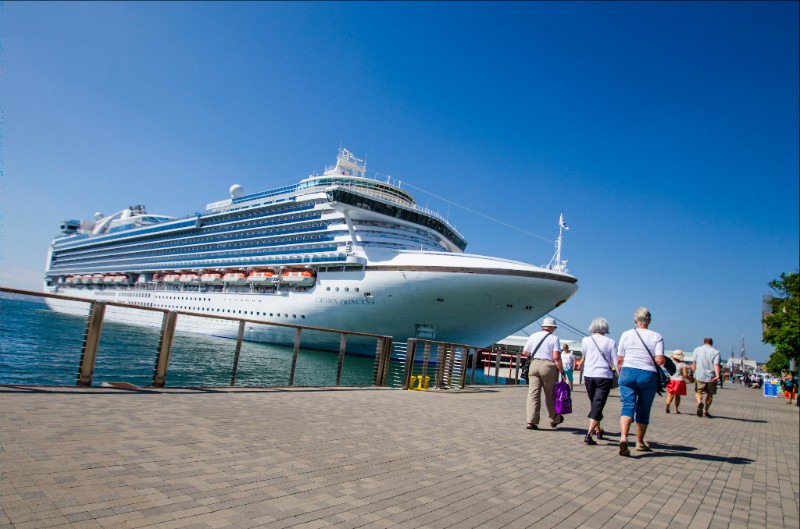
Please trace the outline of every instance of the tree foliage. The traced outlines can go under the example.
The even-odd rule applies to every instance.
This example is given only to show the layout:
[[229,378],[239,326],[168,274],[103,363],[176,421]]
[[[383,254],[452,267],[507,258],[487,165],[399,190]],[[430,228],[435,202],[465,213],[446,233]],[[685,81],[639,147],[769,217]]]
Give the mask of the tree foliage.
[[772,280],[769,285],[773,292],[772,307],[772,313],[764,319],[765,328],[763,342],[774,346],[775,350],[766,364],[767,370],[773,373],[779,373],[783,369],[789,369],[790,359],[794,359],[796,367],[800,362],[800,273],[795,272],[791,274],[782,273],[780,279]]

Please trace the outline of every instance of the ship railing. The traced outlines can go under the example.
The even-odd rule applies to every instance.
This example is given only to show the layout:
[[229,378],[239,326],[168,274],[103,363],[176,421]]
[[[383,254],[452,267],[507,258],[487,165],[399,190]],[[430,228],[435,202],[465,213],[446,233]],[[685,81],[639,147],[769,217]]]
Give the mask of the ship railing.
[[[123,387],[165,387],[169,378],[171,387],[221,386],[386,386],[391,368],[392,336],[280,323],[267,323],[253,319],[222,316],[182,310],[175,311],[130,303],[88,300],[84,298],[0,287],[1,301],[17,300],[58,305],[58,311],[84,317],[83,323],[71,321],[72,335],[53,336],[45,351],[37,351],[34,359],[13,358],[12,344],[8,344],[9,364],[26,364],[25,371],[29,373],[32,364],[44,371],[78,369],[74,383],[81,386],[108,385]],[[181,331],[214,324],[225,324],[238,330],[231,352],[230,341],[221,342],[218,338],[198,335],[182,335]],[[329,340],[330,332],[339,335],[339,355],[312,350],[322,336]],[[268,349],[251,339],[260,336],[265,340],[290,338],[291,347],[272,347]],[[124,336],[115,348],[101,346],[101,331],[113,335]],[[15,322],[18,334],[35,331],[24,326],[36,325],[36,321]],[[375,357],[353,354],[352,342],[360,352],[374,344]],[[364,362],[372,362],[372,377],[368,380],[357,374],[366,372]],[[69,380],[67,372],[47,375],[46,379]],[[319,370],[331,371],[325,376],[329,382],[320,383]],[[158,328],[156,333],[143,326],[144,320]],[[67,385],[49,382],[37,383],[33,377],[33,385]],[[361,366],[361,370],[345,369],[350,363]],[[55,358],[63,363],[56,365],[49,361]],[[61,350],[65,347],[74,349],[66,354]],[[74,359],[74,363],[64,362],[64,357]],[[39,329],[40,333],[47,335],[48,329]],[[282,368],[275,374],[275,363]],[[112,311],[114,315],[113,321],[107,317]],[[132,324],[120,326],[116,322]]]

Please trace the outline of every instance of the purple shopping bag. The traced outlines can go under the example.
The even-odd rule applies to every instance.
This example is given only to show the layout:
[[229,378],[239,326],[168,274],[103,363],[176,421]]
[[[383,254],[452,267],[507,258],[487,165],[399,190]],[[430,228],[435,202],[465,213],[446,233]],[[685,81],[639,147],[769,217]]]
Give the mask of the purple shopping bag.
[[556,414],[563,415],[572,413],[571,391],[568,383],[560,381],[555,384],[555,396],[556,394],[555,408]]

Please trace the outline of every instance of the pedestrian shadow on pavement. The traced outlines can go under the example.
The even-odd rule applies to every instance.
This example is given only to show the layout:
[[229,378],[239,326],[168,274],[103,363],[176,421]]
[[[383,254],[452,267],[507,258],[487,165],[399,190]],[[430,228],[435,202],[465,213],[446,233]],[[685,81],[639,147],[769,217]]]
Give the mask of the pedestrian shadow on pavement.
[[755,462],[753,459],[741,457],[728,457],[709,454],[697,453],[697,447],[681,445],[672,445],[664,443],[651,442],[649,442],[652,452],[632,452],[635,457],[646,458],[671,457],[682,457],[704,461],[710,461],[726,463],[737,465],[751,464]]

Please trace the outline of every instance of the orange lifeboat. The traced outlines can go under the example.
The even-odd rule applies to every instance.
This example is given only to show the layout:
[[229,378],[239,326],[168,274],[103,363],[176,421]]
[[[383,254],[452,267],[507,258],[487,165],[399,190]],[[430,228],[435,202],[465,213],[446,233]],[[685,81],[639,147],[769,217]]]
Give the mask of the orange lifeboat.
[[179,276],[179,281],[184,284],[195,284],[199,282],[199,278],[197,274],[193,273],[184,273]]
[[218,285],[222,284],[222,273],[211,272],[209,273],[205,273],[201,275],[200,280],[201,283],[211,285]]
[[302,271],[288,271],[283,273],[281,277],[281,281],[288,284],[299,286],[313,286],[316,280],[316,276],[314,272],[309,270]]
[[92,276],[91,274],[87,274],[79,277],[81,277],[81,282],[84,284],[90,284],[92,281]]
[[121,274],[123,275],[118,275],[114,276],[113,282],[116,284],[126,284],[130,281],[127,275]]
[[259,284],[264,283],[268,283],[272,282],[275,275],[273,271],[252,271],[247,278],[247,283],[255,283]]
[[168,284],[174,284],[179,283],[180,279],[180,275],[175,273],[165,274],[163,281]]
[[115,280],[116,275],[105,275],[103,278],[103,283],[106,284],[112,284]]
[[242,272],[229,272],[224,274],[222,281],[227,284],[232,285],[247,285],[247,276]]
[[91,282],[95,284],[102,284],[104,281],[104,275],[102,274],[93,274],[91,277]]

